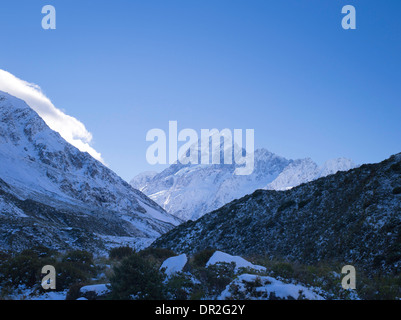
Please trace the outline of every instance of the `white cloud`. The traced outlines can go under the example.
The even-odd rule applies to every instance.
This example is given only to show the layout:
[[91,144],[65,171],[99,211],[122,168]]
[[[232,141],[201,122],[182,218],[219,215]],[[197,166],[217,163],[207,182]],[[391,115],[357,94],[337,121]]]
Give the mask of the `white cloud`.
[[10,94],[25,101],[31,108],[37,112],[51,129],[58,132],[65,140],[79,149],[80,151],[87,152],[96,159],[104,163],[100,153],[91,147],[92,135],[79,120],[64,113],[53,105],[49,98],[45,96],[38,85],[24,81],[20,79],[8,72],[0,69],[0,90]]

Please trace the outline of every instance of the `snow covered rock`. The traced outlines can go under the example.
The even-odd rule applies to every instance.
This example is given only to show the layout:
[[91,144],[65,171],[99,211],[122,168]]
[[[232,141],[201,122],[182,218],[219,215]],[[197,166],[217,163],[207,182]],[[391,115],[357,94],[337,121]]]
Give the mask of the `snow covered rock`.
[[257,271],[266,271],[266,268],[262,266],[256,265],[253,264],[243,258],[239,256],[233,256],[226,253],[220,251],[216,251],[211,257],[206,264],[206,266],[209,266],[214,264],[223,263],[235,263],[237,272],[239,268],[246,268],[253,269]]
[[249,274],[242,274],[230,284],[225,289],[218,298],[219,300],[236,299],[258,300],[277,299],[296,299],[319,300],[324,300],[324,297],[320,295],[313,290],[304,286],[298,284],[286,283],[269,276],[261,276]]
[[84,298],[88,300],[94,300],[103,298],[108,295],[111,291],[108,286],[110,285],[106,284],[97,284],[95,285],[89,285],[81,287],[80,290],[81,297],[79,298]]
[[167,276],[170,276],[178,272],[182,272],[182,271],[188,260],[186,254],[182,254],[177,256],[171,257],[165,260],[160,268],[160,270],[164,270]]

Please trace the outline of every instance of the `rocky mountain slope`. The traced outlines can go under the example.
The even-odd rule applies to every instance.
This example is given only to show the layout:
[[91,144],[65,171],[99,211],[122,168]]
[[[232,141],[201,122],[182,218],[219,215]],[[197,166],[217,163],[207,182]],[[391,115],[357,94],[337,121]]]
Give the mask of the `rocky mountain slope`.
[[196,252],[209,247],[237,255],[265,255],[272,258],[277,257],[308,264],[314,264],[324,261],[334,261],[363,267],[364,272],[368,273],[401,271],[401,154],[397,154],[380,163],[365,165],[346,172],[340,172],[299,186],[286,191],[259,190],[205,215],[196,221],[189,221],[172,230],[155,241],[152,246],[172,249],[179,253],[187,253]]
[[289,160],[274,154],[264,149],[256,149],[254,155],[254,169],[251,175],[235,175],[236,164],[194,165],[177,163],[158,174],[147,172],[138,175],[130,182],[132,186],[139,189],[160,205],[168,212],[184,220],[193,220],[197,219],[206,213],[216,209],[233,200],[251,193],[258,189],[285,190],[303,183],[308,182],[327,175],[335,173],[340,170],[348,170],[356,166],[350,160],[341,158],[328,161],[320,167],[310,159]]
[[0,91],[0,215],[1,224],[0,249],[13,249],[39,243],[58,248],[69,247],[84,247],[99,248],[127,241],[136,246],[147,243],[178,224],[180,220],[169,214],[142,193],[132,187],[104,165],[86,153],[81,152],[61,138],[59,134],[51,130],[41,118],[25,102]]

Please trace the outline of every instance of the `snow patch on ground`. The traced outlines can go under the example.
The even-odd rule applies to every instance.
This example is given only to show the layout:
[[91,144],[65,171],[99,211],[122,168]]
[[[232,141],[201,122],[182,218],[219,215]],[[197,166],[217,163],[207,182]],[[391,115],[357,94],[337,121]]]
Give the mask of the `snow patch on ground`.
[[8,297],[8,298],[12,300],[66,300],[66,295],[67,297],[68,290],[60,291],[51,291],[39,293],[34,289],[36,288],[27,288],[24,286],[20,286],[14,291],[16,292]]
[[88,285],[80,288],[80,293],[83,294],[90,292],[93,292],[98,296],[104,295],[110,292],[110,289],[108,288],[108,284],[97,284],[95,285]]
[[206,265],[207,266],[219,263],[229,263],[234,262],[236,265],[236,271],[240,268],[248,268],[253,269],[259,271],[266,271],[266,268],[262,266],[256,265],[255,265],[251,263],[239,256],[233,256],[226,253],[220,251],[216,251],[209,260]]
[[165,260],[160,268],[160,270],[165,269],[165,273],[169,276],[173,274],[178,272],[182,272],[182,271],[188,260],[186,254],[182,254],[178,256],[171,257]]
[[[318,294],[311,289],[301,285],[297,284],[285,283],[272,277],[247,274],[242,274],[235,280],[228,285],[218,298],[218,300],[224,300],[233,298],[233,288],[237,287],[239,292],[243,293],[246,299],[259,300],[264,300],[272,294],[277,298],[286,299],[297,299],[301,297],[304,299],[313,300],[325,300],[322,296]],[[254,285],[252,293],[247,287],[251,284]]]

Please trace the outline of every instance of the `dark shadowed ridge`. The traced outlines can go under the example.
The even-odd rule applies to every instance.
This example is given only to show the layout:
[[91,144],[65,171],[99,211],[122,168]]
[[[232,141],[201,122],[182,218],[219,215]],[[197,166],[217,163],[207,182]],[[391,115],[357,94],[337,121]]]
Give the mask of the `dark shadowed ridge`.
[[277,257],[304,263],[316,263],[320,261],[332,261],[361,266],[371,272],[399,272],[401,268],[401,154],[397,154],[380,163],[374,164],[366,164],[346,172],[340,172],[294,188],[287,191],[275,191],[257,190],[252,194],[231,202],[217,210],[209,213],[196,221],[189,221],[173,229],[156,240],[151,246],[171,249],[179,253],[192,253],[208,248],[214,248],[236,255],[266,255],[272,258]]

